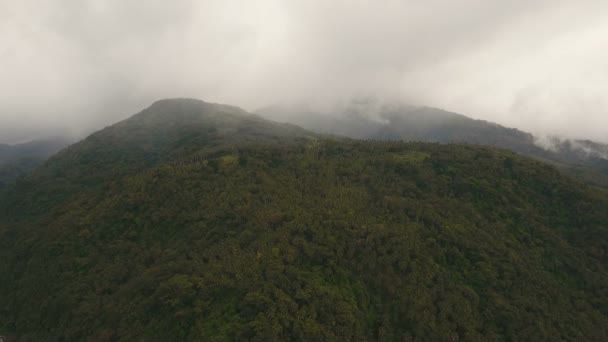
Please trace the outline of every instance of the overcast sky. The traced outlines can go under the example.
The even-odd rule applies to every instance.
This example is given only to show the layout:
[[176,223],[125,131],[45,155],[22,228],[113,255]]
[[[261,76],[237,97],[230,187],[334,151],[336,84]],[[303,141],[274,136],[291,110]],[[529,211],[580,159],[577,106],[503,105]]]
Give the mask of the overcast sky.
[[67,129],[77,133],[106,125],[137,112],[159,98],[194,97],[213,102],[231,103],[252,110],[271,104],[301,102],[325,104],[358,96],[375,96],[442,108],[538,133],[552,133],[608,141],[608,0],[521,1],[487,0],[255,0],[202,0],[196,1],[130,0],[0,0],[0,142],[14,142]]

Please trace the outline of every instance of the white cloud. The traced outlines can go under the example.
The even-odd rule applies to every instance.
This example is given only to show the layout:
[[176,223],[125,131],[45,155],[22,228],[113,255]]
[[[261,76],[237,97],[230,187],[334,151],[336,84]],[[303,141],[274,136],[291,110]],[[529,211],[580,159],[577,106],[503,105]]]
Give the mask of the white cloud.
[[354,95],[375,95],[438,107],[532,131],[608,140],[608,104],[604,94],[608,81],[608,2],[547,0],[534,2],[473,0],[387,1],[343,0],[266,0],[254,1],[221,0],[201,1],[58,0],[52,2],[0,0],[0,141],[16,140],[65,126],[77,131],[101,126],[132,114],[158,98],[185,96],[240,105],[250,109],[278,102],[308,101],[319,103],[344,100]]

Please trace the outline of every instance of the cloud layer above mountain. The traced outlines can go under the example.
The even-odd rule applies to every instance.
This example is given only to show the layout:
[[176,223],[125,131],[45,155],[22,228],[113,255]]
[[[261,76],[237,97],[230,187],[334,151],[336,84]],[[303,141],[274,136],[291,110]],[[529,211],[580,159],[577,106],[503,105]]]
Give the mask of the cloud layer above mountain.
[[50,2],[0,0],[0,142],[15,141],[68,129],[79,133],[128,116],[160,97],[195,97],[210,101],[237,104],[249,109],[282,102],[311,102],[317,104],[345,101],[354,96],[372,96],[437,107],[539,133],[553,133],[608,141],[608,1],[567,1],[555,0],[523,1],[474,0],[383,1],[359,0],[264,0],[256,1],[212,0],[207,1],[59,0]]

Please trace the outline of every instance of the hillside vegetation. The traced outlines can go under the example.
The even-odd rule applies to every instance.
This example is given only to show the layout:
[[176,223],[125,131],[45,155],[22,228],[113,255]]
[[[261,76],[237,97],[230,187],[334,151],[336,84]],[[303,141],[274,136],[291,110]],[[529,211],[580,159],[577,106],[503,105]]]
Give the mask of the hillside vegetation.
[[483,120],[476,120],[463,115],[434,108],[412,106],[399,103],[382,103],[373,99],[361,99],[326,112],[321,112],[300,106],[276,106],[263,109],[258,112],[266,117],[288,121],[319,133],[339,135],[358,139],[397,140],[420,142],[461,143],[496,147],[510,150],[552,164],[563,173],[586,183],[608,189],[608,146],[590,141],[562,139],[554,137],[546,139],[541,144],[538,138],[529,133]]
[[0,334],[24,340],[202,340],[313,341],[434,340],[466,341],[543,340],[600,341],[608,339],[607,196],[563,176],[551,166],[502,150],[464,145],[367,141],[326,138],[293,126],[270,122],[233,107],[183,99],[160,101],[129,119],[101,131],[63,151],[7,191],[0,201]]
[[36,167],[44,162],[48,158],[69,144],[69,140],[62,138],[56,138],[52,139],[37,140],[19,144],[13,145],[0,144],[0,192],[20,178],[25,176]]

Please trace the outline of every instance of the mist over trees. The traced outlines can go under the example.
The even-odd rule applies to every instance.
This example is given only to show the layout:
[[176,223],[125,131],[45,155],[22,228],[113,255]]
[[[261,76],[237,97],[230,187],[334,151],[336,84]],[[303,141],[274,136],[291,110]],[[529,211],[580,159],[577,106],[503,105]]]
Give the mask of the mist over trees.
[[37,341],[608,341],[608,71],[608,2],[603,0],[461,1],[221,0],[54,0],[0,0],[0,342]]
[[429,339],[476,340],[604,340],[608,334],[606,248],[607,194],[580,185],[548,165],[504,150],[466,145],[368,141],[323,137],[294,126],[267,121],[237,108],[191,100],[162,100],[132,118],[100,131],[59,153],[0,197],[0,295],[2,299],[0,332],[24,339],[78,340],[189,339],[274,340],[406,340]]

